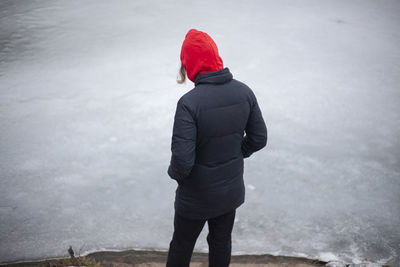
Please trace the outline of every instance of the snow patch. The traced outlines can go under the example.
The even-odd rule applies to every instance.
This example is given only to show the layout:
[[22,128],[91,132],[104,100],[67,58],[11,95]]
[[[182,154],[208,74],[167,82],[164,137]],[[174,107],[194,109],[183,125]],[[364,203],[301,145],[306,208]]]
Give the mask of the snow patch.
[[255,190],[257,188],[255,186],[251,184],[247,184],[247,188],[251,190]]

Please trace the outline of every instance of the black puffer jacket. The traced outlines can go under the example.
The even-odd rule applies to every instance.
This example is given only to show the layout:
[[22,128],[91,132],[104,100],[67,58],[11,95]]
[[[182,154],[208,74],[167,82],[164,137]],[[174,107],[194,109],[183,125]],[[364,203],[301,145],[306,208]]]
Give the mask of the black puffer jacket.
[[243,158],[249,157],[252,153],[259,150],[265,146],[267,141],[267,130],[256,97],[250,88],[243,83],[234,79],[228,68],[224,68],[216,71],[199,73],[195,80],[195,88],[182,96],[178,102],[174,122],[171,150],[172,154],[170,165],[168,169],[168,175],[179,183],[176,191],[175,206],[176,212],[182,216],[193,219],[205,219],[218,216],[238,207],[244,202],[245,192],[243,177]]

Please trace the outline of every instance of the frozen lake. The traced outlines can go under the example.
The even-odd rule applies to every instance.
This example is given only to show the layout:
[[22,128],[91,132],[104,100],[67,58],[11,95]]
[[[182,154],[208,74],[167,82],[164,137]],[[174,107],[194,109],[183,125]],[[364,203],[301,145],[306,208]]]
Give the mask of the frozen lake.
[[[181,44],[187,31],[194,28],[208,32],[216,42],[225,65],[237,79],[246,83],[255,91],[269,130],[268,147],[245,161],[246,202],[238,211],[233,236],[233,253],[290,255],[354,263],[370,262],[397,265],[400,259],[400,1],[288,1],[112,1],[39,1],[5,1],[0,3],[0,262],[37,259],[67,255],[69,245],[82,254],[101,249],[148,249],[167,250],[173,230],[173,201],[176,184],[166,173],[169,162],[173,116],[178,98],[193,86],[190,82],[183,86],[176,84]],[[205,228],[196,245],[196,251],[207,251]]]

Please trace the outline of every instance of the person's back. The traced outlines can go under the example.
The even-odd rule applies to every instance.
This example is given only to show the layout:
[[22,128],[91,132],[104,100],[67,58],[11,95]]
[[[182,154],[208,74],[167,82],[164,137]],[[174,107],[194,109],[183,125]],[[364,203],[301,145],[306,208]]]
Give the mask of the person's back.
[[[178,182],[175,201],[175,227],[174,236],[171,242],[167,266],[188,266],[195,241],[204,224],[208,220],[210,231],[208,238],[210,249],[210,266],[229,266],[230,254],[230,239],[235,211],[244,201],[245,193],[243,178],[243,159],[265,146],[267,141],[267,130],[255,96],[251,89],[245,84],[234,79],[229,69],[223,67],[222,62],[215,44],[209,36],[203,32],[191,29],[188,33],[182,47],[181,56],[182,65],[186,71],[190,80],[195,83],[195,88],[181,97],[178,102],[175,117],[171,149],[172,155],[168,172],[169,176]],[[217,246],[222,240],[226,247]],[[212,225],[219,231],[212,231]]]

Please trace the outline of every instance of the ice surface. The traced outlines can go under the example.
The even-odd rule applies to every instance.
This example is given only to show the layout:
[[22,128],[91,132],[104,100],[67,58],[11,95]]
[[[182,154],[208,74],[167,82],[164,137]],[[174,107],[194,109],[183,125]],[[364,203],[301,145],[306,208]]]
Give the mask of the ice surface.
[[[256,93],[269,130],[268,147],[245,162],[246,202],[238,211],[233,236],[233,253],[298,255],[357,264],[364,262],[398,264],[400,260],[400,16],[400,1],[143,1],[137,1],[0,1],[0,176],[0,262],[34,259],[67,255],[68,245],[83,253],[94,250],[135,248],[167,250],[172,233],[173,201],[176,184],[167,177],[173,116],[178,98],[193,86],[190,82],[182,86],[175,83],[179,64],[180,46],[188,29],[195,28],[208,32],[216,41],[225,64],[236,78],[248,84]],[[206,251],[205,228],[196,246],[196,251]]]

